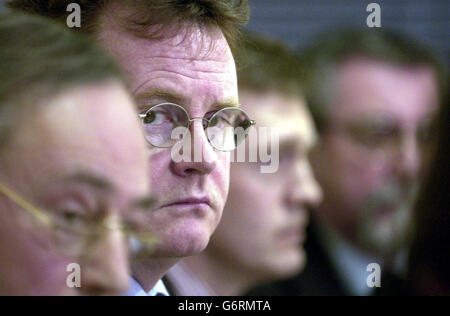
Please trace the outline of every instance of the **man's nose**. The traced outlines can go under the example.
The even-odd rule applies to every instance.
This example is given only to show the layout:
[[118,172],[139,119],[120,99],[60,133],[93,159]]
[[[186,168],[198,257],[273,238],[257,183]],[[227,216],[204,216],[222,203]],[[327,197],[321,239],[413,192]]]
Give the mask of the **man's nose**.
[[175,173],[182,176],[187,176],[193,174],[205,175],[211,173],[216,168],[217,162],[217,155],[207,138],[203,127],[203,123],[201,119],[197,119],[192,122],[189,132],[190,132],[190,151],[191,149],[190,161],[172,162],[171,166]]
[[291,180],[288,186],[287,202],[291,209],[299,209],[312,208],[318,206],[322,201],[323,195],[322,190],[315,177],[309,162],[303,162],[296,165],[291,175]]
[[[121,230],[117,229],[106,228],[98,241],[92,241],[92,245],[86,245],[86,253],[82,260],[81,271],[81,291],[87,295],[120,295],[124,293],[128,290],[129,282],[129,271],[128,250],[124,235]],[[118,227],[118,220],[111,218],[108,224],[112,224],[113,227]]]

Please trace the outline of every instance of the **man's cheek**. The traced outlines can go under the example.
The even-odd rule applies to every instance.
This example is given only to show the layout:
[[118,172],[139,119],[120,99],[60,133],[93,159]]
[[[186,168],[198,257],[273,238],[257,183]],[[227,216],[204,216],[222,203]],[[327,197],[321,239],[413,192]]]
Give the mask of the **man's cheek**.
[[220,157],[220,162],[216,168],[217,169],[213,171],[218,182],[219,182],[220,190],[226,199],[228,195],[229,190],[231,169],[230,166],[230,154],[228,153],[222,153]]
[[149,151],[149,168],[150,178],[152,183],[152,187],[157,188],[158,183],[160,183],[161,179],[166,175],[170,165],[171,161],[170,153],[167,149],[163,149],[151,148]]
[[370,193],[370,186],[368,186],[368,180],[371,176],[365,172],[361,172],[360,170],[353,168],[341,168],[343,167],[337,169],[335,174],[332,180],[334,189],[330,194],[335,194],[338,199],[346,200],[348,204],[355,205],[363,202]]

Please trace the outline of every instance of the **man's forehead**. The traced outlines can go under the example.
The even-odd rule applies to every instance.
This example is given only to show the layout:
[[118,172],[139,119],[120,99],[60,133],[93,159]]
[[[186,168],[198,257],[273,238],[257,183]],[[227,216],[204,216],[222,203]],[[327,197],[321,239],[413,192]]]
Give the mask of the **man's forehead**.
[[340,66],[335,83],[337,96],[334,100],[336,106],[332,107],[332,115],[336,117],[346,116],[355,117],[359,115],[373,116],[388,115],[411,121],[415,121],[431,114],[436,110],[438,101],[438,90],[435,75],[431,67],[423,66],[407,66],[395,65],[380,61],[360,58],[348,61]]
[[257,123],[265,124],[271,128],[276,128],[279,134],[280,140],[280,145],[284,142],[295,143],[299,144],[307,149],[311,147],[316,143],[317,137],[315,129],[312,120],[307,112],[301,110],[299,111],[293,111],[290,116],[285,113],[280,114],[275,111],[270,111],[266,113],[271,116],[264,115],[259,122],[256,118]]
[[[31,149],[33,158],[25,158],[24,156],[30,157],[29,153],[24,152],[19,159],[15,154],[18,152],[11,152],[12,158],[16,157],[14,164],[21,169],[17,178],[23,180],[28,188],[41,189],[40,192],[77,186],[112,196],[117,193],[135,195],[144,195],[148,190],[148,183],[146,177],[146,163],[145,156],[137,160],[131,157],[125,161],[118,162],[116,158],[96,151],[99,146],[82,148],[71,146],[49,145],[43,147],[41,151]],[[130,152],[127,156],[138,155]],[[93,148],[91,152],[86,151]]]
[[122,44],[131,51],[133,55],[147,51],[148,56],[160,56],[172,58],[185,58],[189,60],[215,60],[221,62],[227,62],[231,57],[231,51],[223,33],[219,28],[198,26],[188,22],[177,24],[158,25],[150,26],[140,34],[127,28],[125,23],[121,23],[122,19],[116,14],[109,14],[107,13],[100,16],[97,36],[103,41],[117,44],[118,45]]
[[[418,64],[411,65],[395,64],[390,62],[361,57],[355,57],[340,64],[338,68],[336,84],[350,83],[354,86],[368,82],[374,84],[378,84],[384,87],[389,87],[388,82],[396,82],[399,86],[415,85],[431,87],[438,84],[434,69],[430,65]],[[399,87],[390,87],[394,89]]]
[[182,30],[180,34],[160,39],[148,39],[124,30],[120,24],[113,21],[102,22],[98,36],[103,45],[114,55],[127,74],[134,94],[151,93],[155,90],[163,90],[167,89],[178,94],[186,93],[186,89],[195,94],[194,90],[199,90],[197,94],[226,94],[222,98],[229,98],[236,94],[237,81],[234,60],[225,38],[219,29],[211,31],[189,28],[187,32]]
[[116,163],[121,165],[116,168],[129,173],[133,172],[137,173],[136,163],[142,168],[146,167],[146,147],[143,137],[136,137],[141,135],[141,129],[133,108],[130,97],[118,83],[75,87],[45,101],[45,106],[36,105],[32,116],[26,116],[21,119],[22,124],[15,132],[10,146],[11,151],[23,158],[23,163],[27,166],[27,160],[39,165],[41,170],[47,167],[49,173],[54,171],[58,168],[62,169],[74,166],[94,165],[105,170],[107,166],[114,167]]
[[[211,76],[235,73],[235,67],[233,58],[224,38],[217,38],[216,41],[204,35],[200,38],[192,38],[192,33],[188,38],[181,34],[174,37],[158,40],[151,40],[143,38],[139,38],[129,35],[114,40],[106,39],[106,48],[118,57],[121,64],[132,75],[140,71],[145,73],[168,70],[179,73],[183,75],[193,77],[197,74],[200,75]],[[185,70],[191,73],[184,73]]]
[[185,58],[192,61],[204,61],[229,62],[232,58],[230,49],[224,36],[219,29],[206,30],[191,26],[185,29],[181,29],[178,33],[173,36],[158,40],[147,40],[143,42],[143,45],[147,45],[153,47],[154,55],[158,57],[158,53],[169,58]]
[[[286,96],[282,98],[280,93],[279,97],[276,97],[272,100],[277,101],[272,104],[261,104],[245,103],[245,97],[240,101],[244,102],[242,106],[249,112],[252,118],[256,120],[258,128],[264,127],[277,129],[280,139],[280,144],[284,142],[297,142],[303,146],[308,148],[314,145],[317,137],[315,128],[310,114],[303,100],[298,97],[290,97]],[[278,101],[284,100],[283,103]],[[261,93],[262,96],[266,94]]]

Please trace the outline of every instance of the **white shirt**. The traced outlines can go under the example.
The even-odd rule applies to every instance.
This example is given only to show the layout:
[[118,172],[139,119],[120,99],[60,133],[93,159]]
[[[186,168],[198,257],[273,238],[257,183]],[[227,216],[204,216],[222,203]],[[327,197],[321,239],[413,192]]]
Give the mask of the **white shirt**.
[[[367,296],[372,294],[374,289],[367,286],[367,277],[371,274],[367,270],[367,266],[371,263],[376,263],[380,265],[382,276],[384,268],[382,260],[365,254],[346,241],[332,228],[326,225],[326,227],[318,227],[318,236],[320,244],[324,247],[331,262],[337,273],[337,276],[352,295],[359,296]],[[393,272],[400,276],[404,273],[407,256],[405,252],[401,252],[397,256]]]
[[149,292],[145,292],[145,291],[142,287],[134,278],[130,278],[130,284],[128,292],[122,296],[155,296],[158,294],[162,294],[166,296],[170,296],[162,280],[159,280],[156,284]]

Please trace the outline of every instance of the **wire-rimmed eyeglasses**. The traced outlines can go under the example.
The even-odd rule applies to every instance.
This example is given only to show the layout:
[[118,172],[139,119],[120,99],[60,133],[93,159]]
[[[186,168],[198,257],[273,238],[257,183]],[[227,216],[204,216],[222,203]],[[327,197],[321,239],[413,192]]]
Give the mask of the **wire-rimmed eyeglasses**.
[[0,182],[0,192],[16,204],[34,219],[37,224],[41,225],[51,233],[51,238],[54,243],[56,251],[71,258],[78,258],[88,251],[89,247],[104,236],[109,231],[118,230],[122,232],[126,240],[130,242],[130,251],[134,256],[135,252],[152,251],[156,243],[156,239],[146,230],[143,210],[130,208],[119,222],[108,217],[104,217],[76,216],[76,218],[71,214],[57,212],[41,209],[37,207],[15,192],[4,184]]
[[182,106],[172,103],[162,103],[154,106],[149,109],[144,113],[139,115],[142,121],[147,142],[156,147],[165,148],[171,147],[180,139],[173,136],[173,131],[178,128],[183,128],[185,134],[188,133],[191,123],[196,120],[202,120],[203,126],[209,143],[216,149],[220,151],[231,151],[237,148],[242,142],[248,134],[249,128],[257,123],[250,119],[245,111],[236,107],[226,107],[217,111],[208,113],[202,118],[191,118],[187,112]]

